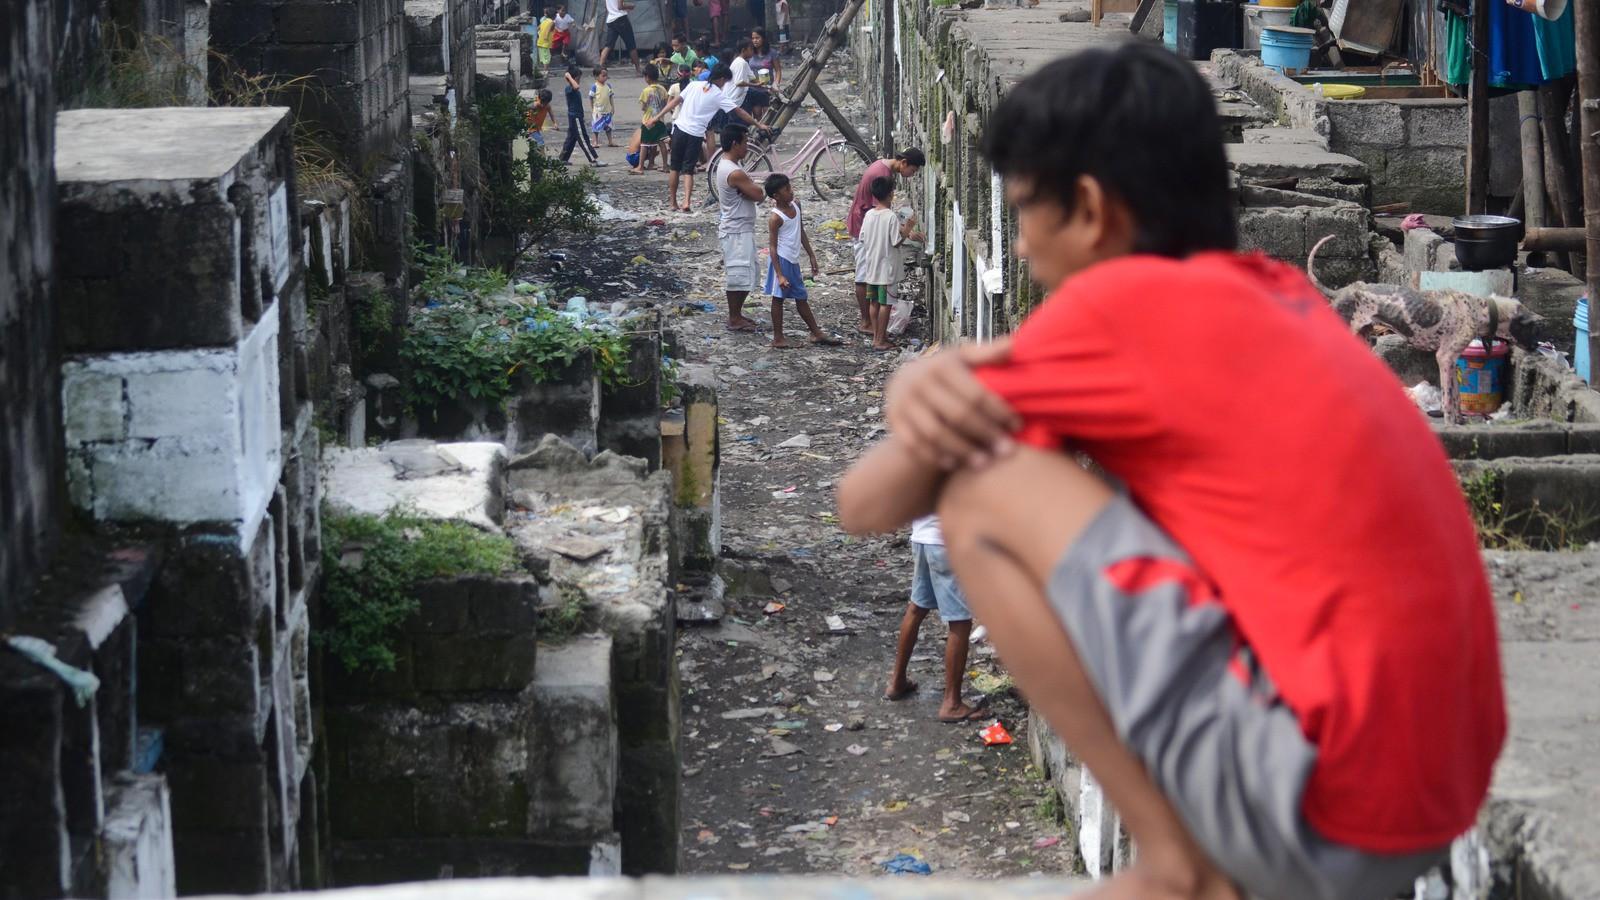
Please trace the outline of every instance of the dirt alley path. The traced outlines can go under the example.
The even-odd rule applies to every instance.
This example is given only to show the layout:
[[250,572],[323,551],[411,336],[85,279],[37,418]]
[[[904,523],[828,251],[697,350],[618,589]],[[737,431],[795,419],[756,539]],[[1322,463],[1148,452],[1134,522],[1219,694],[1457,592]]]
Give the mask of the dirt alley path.
[[[907,534],[862,541],[847,536],[833,521],[833,487],[847,466],[881,433],[881,388],[902,355],[876,353],[855,333],[850,250],[824,223],[843,219],[849,198],[818,201],[803,181],[797,190],[823,274],[812,289],[812,304],[823,327],[846,339],[846,346],[770,350],[770,333],[727,333],[714,208],[689,215],[668,211],[663,173],[629,174],[622,149],[640,117],[636,100],[643,80],[615,69],[617,149],[599,148],[603,221],[595,238],[552,241],[522,273],[604,302],[644,295],[661,304],[686,362],[710,364],[718,375],[721,417],[723,570],[729,586],[726,614],[720,624],[680,631],[683,721],[685,862],[687,872],[811,872],[882,874],[882,862],[904,851],[925,860],[936,874],[975,876],[1067,872],[1073,855],[1028,758],[1025,709],[1010,690],[988,646],[975,647],[969,666],[968,700],[990,689],[989,702],[1015,739],[1011,746],[984,748],[977,726],[938,723],[944,627],[930,615],[911,668],[921,693],[898,704],[882,700],[912,568]],[[818,126],[834,132],[812,106],[795,118],[779,147],[792,152]],[[824,84],[858,122],[854,85]],[[753,295],[746,314],[769,328],[768,297]],[[790,308],[784,324],[791,340],[804,339],[804,329]],[[903,340],[919,348],[921,311]],[[826,617],[839,616],[845,630],[830,630]],[[559,267],[544,251],[569,254]],[[780,613],[763,613],[771,602],[784,604]]]

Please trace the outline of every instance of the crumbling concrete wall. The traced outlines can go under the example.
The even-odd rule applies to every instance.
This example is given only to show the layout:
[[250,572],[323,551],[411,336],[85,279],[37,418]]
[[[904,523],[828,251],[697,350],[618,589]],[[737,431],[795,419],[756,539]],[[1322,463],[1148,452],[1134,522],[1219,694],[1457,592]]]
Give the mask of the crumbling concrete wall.
[[60,439],[59,376],[54,354],[57,309],[50,298],[55,189],[51,161],[54,150],[54,102],[51,77],[53,24],[46,6],[35,3],[12,3],[0,10],[0,134],[8,136],[0,144],[0,342],[0,421],[7,423],[0,441],[0,624],[0,629],[10,622],[47,562],[56,533],[63,499],[63,460]]

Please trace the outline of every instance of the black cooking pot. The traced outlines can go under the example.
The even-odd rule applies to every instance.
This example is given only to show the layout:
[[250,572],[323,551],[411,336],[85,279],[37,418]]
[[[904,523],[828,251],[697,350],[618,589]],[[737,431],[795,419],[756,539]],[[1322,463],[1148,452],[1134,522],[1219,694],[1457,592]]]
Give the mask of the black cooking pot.
[[1452,220],[1455,255],[1462,268],[1468,271],[1480,271],[1512,266],[1516,261],[1523,222],[1514,218],[1491,215],[1458,216]]

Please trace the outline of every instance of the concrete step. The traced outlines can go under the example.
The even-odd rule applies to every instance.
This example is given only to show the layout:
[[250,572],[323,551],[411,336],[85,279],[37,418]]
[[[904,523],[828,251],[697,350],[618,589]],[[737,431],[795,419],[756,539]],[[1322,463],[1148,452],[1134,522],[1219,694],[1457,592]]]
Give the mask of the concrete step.
[[1369,178],[1367,166],[1356,158],[1325,150],[1321,140],[1315,133],[1304,129],[1272,128],[1245,130],[1242,143],[1226,145],[1230,166],[1244,178],[1258,180],[1313,178],[1321,177],[1344,181],[1360,181]]
[[616,700],[611,677],[612,641],[608,635],[583,635],[559,644],[541,645],[536,663],[528,740],[530,763],[528,769],[530,835],[536,838],[587,839],[612,839],[619,759]]

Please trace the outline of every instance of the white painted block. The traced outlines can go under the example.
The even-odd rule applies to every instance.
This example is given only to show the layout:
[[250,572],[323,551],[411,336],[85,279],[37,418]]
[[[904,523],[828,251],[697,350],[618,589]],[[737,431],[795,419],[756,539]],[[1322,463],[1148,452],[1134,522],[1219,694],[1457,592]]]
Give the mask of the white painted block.
[[332,285],[337,281],[335,268],[336,262],[333,254],[334,244],[334,230],[336,226],[335,217],[331,209],[324,208],[319,214],[320,251],[322,256],[323,277],[328,285]]
[[74,505],[100,521],[237,522],[240,534],[254,535],[281,471],[277,343],[280,307],[274,303],[237,347],[111,354],[68,359],[62,370],[70,497]]
[[286,184],[280,184],[271,194],[268,206],[268,223],[272,272],[274,292],[280,291],[287,279],[291,268],[290,243],[290,222],[288,212]]
[[169,792],[164,776],[156,774],[136,775],[122,773],[115,777],[109,796],[109,808],[102,834],[107,873],[106,896],[112,900],[176,896],[175,870]]
[[123,378],[69,362],[62,369],[65,440],[70,445],[94,442],[124,440],[127,435],[126,410]]
[[169,437],[201,437],[226,431],[239,414],[234,383],[237,376],[237,359],[232,353],[204,353],[187,358],[181,354],[165,355],[172,369],[126,375],[128,414],[128,437],[136,439],[157,439]]

